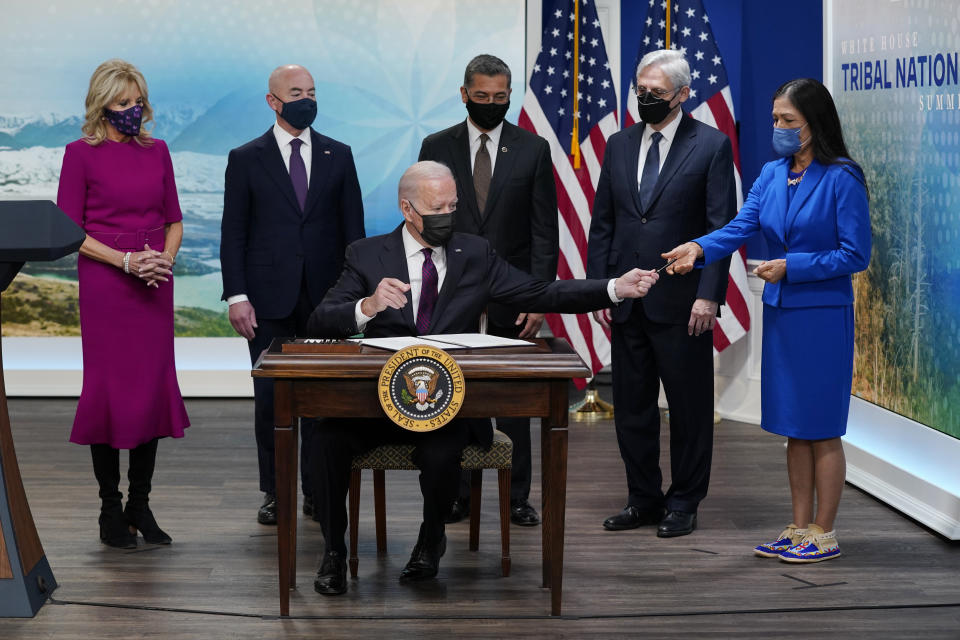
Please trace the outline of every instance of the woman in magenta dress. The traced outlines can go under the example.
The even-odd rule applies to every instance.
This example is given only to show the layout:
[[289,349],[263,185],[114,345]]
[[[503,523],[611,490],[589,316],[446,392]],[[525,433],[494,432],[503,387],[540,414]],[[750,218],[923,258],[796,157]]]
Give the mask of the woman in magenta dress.
[[[148,505],[158,441],[162,437],[182,437],[189,422],[177,382],[174,358],[173,287],[172,269],[183,231],[170,154],[163,141],[154,139],[140,125],[153,119],[144,78],[134,66],[121,60],[109,60],[98,67],[90,79],[82,138],[66,146],[58,192],[57,205],[87,232],[78,260],[79,302],[83,356],[83,384],[70,441],[90,446],[102,504],[99,520],[101,540],[112,547],[135,548],[137,530],[149,544],[170,544],[171,538],[159,528]],[[119,449],[129,449],[129,485],[126,508],[121,507]]]

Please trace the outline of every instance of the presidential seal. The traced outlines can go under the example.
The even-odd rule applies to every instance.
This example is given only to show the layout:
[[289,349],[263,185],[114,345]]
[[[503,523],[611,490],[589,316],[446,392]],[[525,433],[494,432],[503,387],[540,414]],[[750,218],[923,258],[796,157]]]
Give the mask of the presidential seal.
[[378,380],[378,392],[380,403],[389,419],[404,429],[419,432],[432,431],[445,425],[455,417],[463,403],[465,388],[463,373],[454,359],[446,351],[425,345],[415,345],[397,351],[383,367]]

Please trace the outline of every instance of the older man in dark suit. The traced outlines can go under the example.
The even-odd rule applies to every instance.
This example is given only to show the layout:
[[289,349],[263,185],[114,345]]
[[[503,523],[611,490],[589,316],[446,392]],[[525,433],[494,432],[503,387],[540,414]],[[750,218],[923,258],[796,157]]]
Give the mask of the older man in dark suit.
[[[695,530],[697,506],[707,493],[712,456],[713,418],[712,330],[719,305],[725,297],[729,259],[688,274],[666,277],[643,302],[626,302],[612,313],[612,365],[616,431],[627,474],[628,506],[602,523],[606,530],[630,529],[649,524],[658,525],[658,537],[686,535]],[[680,105],[689,97],[690,68],[680,51],[662,50],[649,53],[639,62],[636,78],[641,123],[620,132],[608,140],[594,204],[588,247],[587,277],[601,277],[637,265],[650,267],[663,262],[659,255],[682,242],[720,228],[736,214],[735,182],[731,143],[725,134],[684,114]],[[662,380],[670,413],[671,485],[664,495],[659,461],[660,419],[657,398]],[[599,322],[607,327],[611,316],[597,312]]]
[[[429,136],[422,143],[419,159],[442,162],[452,169],[456,181],[459,201],[454,230],[484,236],[498,254],[513,266],[542,280],[552,280],[556,277],[559,252],[557,199],[549,146],[545,139],[503,120],[510,105],[511,75],[509,67],[496,56],[477,55],[467,64],[460,93],[468,113],[465,121]],[[511,485],[511,521],[518,525],[531,526],[539,523],[538,513],[529,503],[532,470],[530,418],[497,418],[497,428],[509,436],[514,445]],[[545,315],[527,309],[493,303],[488,307],[488,333],[501,336],[525,338],[537,336]],[[455,503],[447,522],[457,522],[469,513],[469,475],[465,474],[460,497]]]
[[[310,129],[317,111],[314,82],[308,71],[297,64],[278,67],[270,76],[266,102],[276,115],[276,123],[264,135],[230,152],[225,178],[221,244],[223,299],[229,303],[229,319],[236,332],[248,340],[252,363],[275,337],[303,335],[308,317],[341,271],[345,246],[364,235],[363,205],[351,148]],[[255,403],[255,426],[259,465],[260,489],[266,494],[256,517],[261,524],[276,524],[276,501],[273,428],[273,386],[270,380],[255,379],[254,383]],[[302,478],[305,514],[312,515],[313,507],[309,459],[312,422],[303,421]]]
[[[407,170],[399,184],[399,205],[405,221],[391,233],[358,241],[348,247],[344,272],[311,317],[308,329],[313,336],[342,337],[361,332],[370,337],[476,332],[483,310],[493,301],[534,311],[580,312],[607,307],[625,299],[645,295],[658,275],[635,268],[615,280],[540,281],[499,258],[484,238],[452,231],[458,200],[456,184],[448,168],[436,162],[419,162]],[[348,420],[326,425],[316,433],[317,514],[327,545],[314,587],[320,593],[331,596],[346,591],[345,533],[347,521],[345,505],[352,457],[383,443],[416,442],[413,457],[421,472],[420,485],[424,499],[423,521],[413,555],[400,575],[401,581],[434,577],[445,549],[444,518],[457,494],[462,450],[472,440],[489,447],[493,434],[489,420],[455,420],[441,429],[424,433],[408,432],[386,420]]]

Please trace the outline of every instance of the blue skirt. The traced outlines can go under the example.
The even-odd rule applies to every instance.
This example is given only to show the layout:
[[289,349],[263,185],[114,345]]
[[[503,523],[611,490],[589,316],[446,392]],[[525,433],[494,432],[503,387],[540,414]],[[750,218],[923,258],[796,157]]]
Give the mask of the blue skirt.
[[815,440],[839,437],[845,434],[849,409],[853,370],[854,330],[854,315],[852,305],[824,307],[793,308],[774,307],[764,304],[763,316],[761,402],[762,416],[761,427],[768,432],[799,439]]

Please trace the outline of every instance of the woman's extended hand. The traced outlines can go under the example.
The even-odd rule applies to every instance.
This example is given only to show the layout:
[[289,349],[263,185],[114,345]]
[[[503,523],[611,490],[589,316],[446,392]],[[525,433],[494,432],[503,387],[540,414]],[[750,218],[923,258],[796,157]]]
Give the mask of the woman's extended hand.
[[670,251],[660,255],[667,260],[677,260],[665,269],[670,276],[676,274],[681,275],[686,274],[692,270],[697,259],[703,256],[702,248],[696,242],[688,242],[674,248]]

